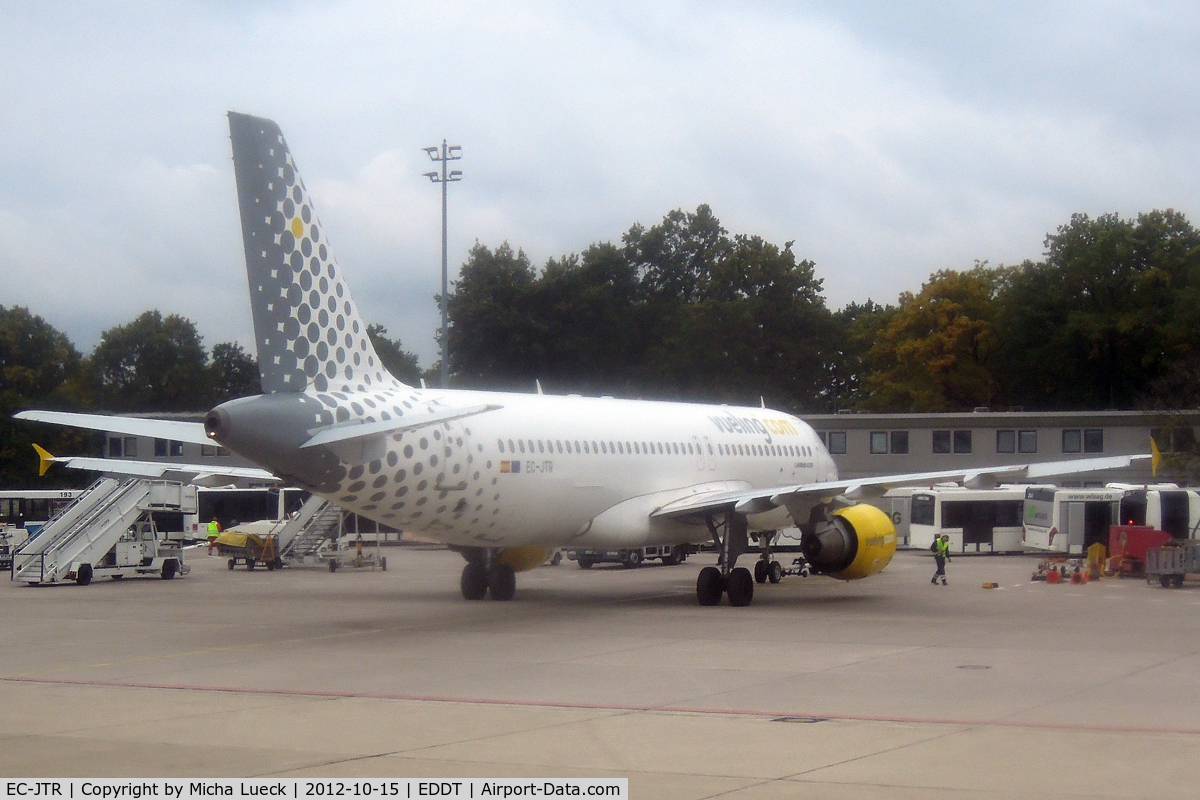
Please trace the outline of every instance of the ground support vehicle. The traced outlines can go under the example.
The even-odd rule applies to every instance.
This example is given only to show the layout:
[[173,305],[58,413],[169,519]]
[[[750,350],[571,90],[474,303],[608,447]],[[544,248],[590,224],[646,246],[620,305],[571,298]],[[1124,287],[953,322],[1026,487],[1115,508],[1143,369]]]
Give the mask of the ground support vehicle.
[[1148,584],[1157,580],[1163,588],[1181,588],[1188,573],[1200,573],[1200,541],[1177,541],[1167,545],[1146,550],[1146,575]]
[[70,581],[87,586],[96,576],[118,578],[155,575],[168,580],[189,571],[183,561],[181,533],[157,530],[157,515],[176,515],[195,510],[195,489],[177,482],[105,476],[76,496],[12,554],[11,579],[35,585]]
[[661,545],[627,549],[567,549],[567,559],[576,561],[581,569],[588,569],[599,563],[619,563],[628,568],[640,567],[648,559],[659,559],[665,565],[671,566],[683,563],[692,550],[686,545]]
[[254,570],[256,566],[261,564],[271,571],[282,565],[279,555],[278,538],[272,534],[249,533],[232,530],[221,533],[216,540],[219,555],[228,559],[227,563],[228,569],[233,570],[238,564],[244,564],[248,570]]

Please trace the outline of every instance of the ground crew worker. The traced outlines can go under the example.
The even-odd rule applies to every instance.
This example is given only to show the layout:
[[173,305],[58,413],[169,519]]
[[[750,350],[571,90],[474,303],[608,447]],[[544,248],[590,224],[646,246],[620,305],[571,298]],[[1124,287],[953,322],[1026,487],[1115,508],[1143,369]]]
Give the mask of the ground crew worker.
[[212,555],[213,550],[216,545],[216,541],[222,530],[218,519],[214,516],[212,520],[208,524],[207,529],[208,555]]
[[950,544],[948,534],[942,534],[939,538],[935,539],[935,547],[934,552],[937,569],[931,581],[932,584],[936,585],[940,576],[941,585],[947,585],[945,570],[945,565],[950,559]]

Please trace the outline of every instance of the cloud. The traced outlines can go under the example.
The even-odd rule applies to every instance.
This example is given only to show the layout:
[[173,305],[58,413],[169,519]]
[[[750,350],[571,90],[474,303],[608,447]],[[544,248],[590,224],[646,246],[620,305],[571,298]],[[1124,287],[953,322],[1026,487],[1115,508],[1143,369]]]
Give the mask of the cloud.
[[463,181],[450,187],[449,248],[452,273],[475,241],[523,247],[536,262],[620,236],[634,221],[652,225],[671,209],[709,203],[730,230],[795,241],[797,254],[815,260],[831,306],[869,297],[889,302],[937,269],[969,267],[976,258],[1009,263],[1040,256],[1043,237],[1075,212],[1133,214],[1159,206],[1196,212],[1198,12],[1183,4],[1125,2],[956,6],[934,3],[715,4],[394,3],[359,0],[339,3],[39,5],[14,9],[0,34],[0,62],[12,96],[0,113],[0,268],[8,286],[1,302],[28,304],[88,350],[102,331],[152,306],[196,320],[209,343],[233,339],[252,345],[224,111],[231,108],[272,117],[281,124],[363,312],[431,363],[440,276],[440,195],[421,174],[430,168],[420,148],[448,138],[463,147]]

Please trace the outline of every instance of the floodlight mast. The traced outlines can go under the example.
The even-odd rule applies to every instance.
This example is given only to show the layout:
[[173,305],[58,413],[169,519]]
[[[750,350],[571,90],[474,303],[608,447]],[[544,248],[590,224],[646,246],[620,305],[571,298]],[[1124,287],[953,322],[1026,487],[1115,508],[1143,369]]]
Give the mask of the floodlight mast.
[[432,182],[441,184],[442,205],[441,300],[441,359],[440,380],[442,388],[448,388],[448,279],[447,256],[447,184],[461,180],[462,173],[458,170],[447,171],[448,162],[461,159],[461,146],[448,146],[444,138],[440,148],[434,146],[422,148],[433,161],[441,164],[441,171],[424,173]]

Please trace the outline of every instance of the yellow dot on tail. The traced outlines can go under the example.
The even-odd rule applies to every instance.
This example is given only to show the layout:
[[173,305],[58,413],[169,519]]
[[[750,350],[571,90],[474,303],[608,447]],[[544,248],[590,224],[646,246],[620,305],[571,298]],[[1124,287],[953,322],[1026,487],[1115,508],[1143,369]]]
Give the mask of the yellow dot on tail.
[[291,231],[296,239],[302,238],[303,232],[303,222],[298,216],[293,219],[291,227]]

